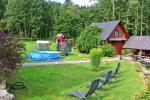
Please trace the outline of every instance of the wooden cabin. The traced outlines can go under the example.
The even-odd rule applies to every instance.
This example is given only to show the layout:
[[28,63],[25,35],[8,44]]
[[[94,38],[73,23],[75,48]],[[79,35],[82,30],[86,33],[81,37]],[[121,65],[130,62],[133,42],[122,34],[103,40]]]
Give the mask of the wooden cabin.
[[121,55],[121,52],[125,43],[125,42],[129,37],[129,35],[126,29],[122,23],[118,20],[117,21],[101,22],[97,23],[93,23],[93,25],[95,25],[103,29],[103,30],[100,34],[101,39],[105,41],[107,41],[113,45],[115,50],[115,54],[117,55]]

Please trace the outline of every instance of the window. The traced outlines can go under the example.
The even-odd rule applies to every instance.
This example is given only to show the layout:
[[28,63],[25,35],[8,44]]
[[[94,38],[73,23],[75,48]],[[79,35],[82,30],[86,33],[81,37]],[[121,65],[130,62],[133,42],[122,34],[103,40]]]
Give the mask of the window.
[[115,30],[115,38],[119,37],[119,31],[117,30]]

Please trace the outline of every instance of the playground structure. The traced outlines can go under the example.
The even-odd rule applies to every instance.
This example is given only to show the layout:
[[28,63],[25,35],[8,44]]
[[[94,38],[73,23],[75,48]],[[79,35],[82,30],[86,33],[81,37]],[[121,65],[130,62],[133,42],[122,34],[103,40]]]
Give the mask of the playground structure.
[[64,48],[65,41],[65,37],[63,33],[60,33],[56,35],[56,45],[58,45],[57,50],[60,51],[60,49]]
[[62,33],[60,33],[56,35],[56,47],[57,51],[61,51],[63,55],[64,55],[68,56],[71,52],[73,44],[74,44],[73,39],[65,39],[65,35]]

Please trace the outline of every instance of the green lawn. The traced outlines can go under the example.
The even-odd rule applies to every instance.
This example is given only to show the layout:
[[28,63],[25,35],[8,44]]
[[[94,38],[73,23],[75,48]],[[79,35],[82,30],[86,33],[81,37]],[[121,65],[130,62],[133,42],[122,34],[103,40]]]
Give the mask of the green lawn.
[[24,45],[25,43],[26,49],[26,54],[29,54],[31,51],[36,49],[36,46],[35,45],[36,41],[23,41]]
[[[83,83],[84,84],[95,78],[99,76],[99,72],[94,72],[90,71],[90,66],[92,66],[88,63],[89,64],[83,64],[63,65],[49,65],[45,66],[25,67],[19,68],[18,70],[21,74],[22,79],[23,77],[24,82],[28,88],[28,90],[23,90],[13,91],[16,97],[16,100],[78,100],[74,97],[68,96],[68,92],[75,90],[83,90],[87,92],[88,88],[84,87]],[[110,89],[107,85],[103,90],[97,90],[97,92],[103,100],[133,100],[135,94],[140,93],[138,92],[144,88],[144,83],[143,76],[138,72],[136,72],[134,65],[129,62],[125,61],[121,61],[121,71],[119,75],[118,73],[118,79],[119,79],[117,87],[115,87],[112,83]],[[118,61],[113,61],[109,62],[104,62],[101,66],[101,70],[105,70],[109,69],[114,68],[115,65],[117,65]],[[94,95],[89,98],[89,100],[97,100],[96,96]],[[109,89],[108,95],[105,96],[104,94],[106,90],[104,89]]]
[[[72,53],[68,56],[61,56],[62,59],[67,60],[80,60],[89,59],[89,55],[85,54],[82,54],[78,52],[76,48],[73,48]],[[29,54],[31,51],[36,50],[36,46],[35,45],[36,41],[23,41],[24,44],[25,42],[26,50],[26,54]],[[52,41],[50,46],[50,50],[55,51],[56,50],[55,46],[55,42],[53,41]],[[30,62],[32,61],[28,60],[26,61]]]

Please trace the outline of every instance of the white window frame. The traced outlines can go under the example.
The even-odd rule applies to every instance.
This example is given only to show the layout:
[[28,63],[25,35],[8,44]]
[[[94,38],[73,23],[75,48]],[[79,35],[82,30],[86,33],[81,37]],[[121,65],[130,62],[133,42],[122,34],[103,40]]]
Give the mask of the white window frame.
[[119,36],[119,31],[117,30],[115,30],[114,35],[115,38],[118,38]]

